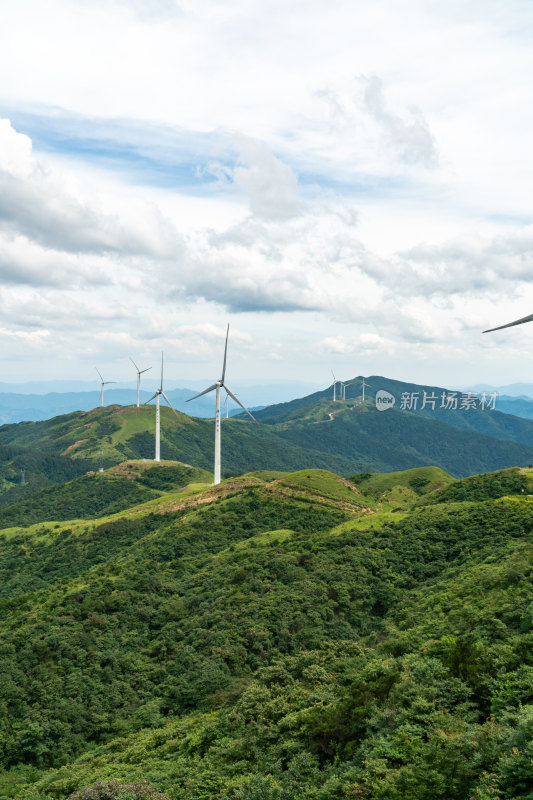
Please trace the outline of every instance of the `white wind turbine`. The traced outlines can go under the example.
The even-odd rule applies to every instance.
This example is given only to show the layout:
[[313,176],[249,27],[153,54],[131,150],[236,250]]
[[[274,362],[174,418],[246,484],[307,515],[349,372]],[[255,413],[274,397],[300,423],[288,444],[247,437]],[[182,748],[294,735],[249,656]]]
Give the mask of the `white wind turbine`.
[[154,394],[145,404],[150,403],[155,397],[156,401],[156,422],[155,445],[155,454],[154,461],[159,462],[160,460],[160,396],[162,396],[178,418],[178,415],[163,390],[163,354],[162,352],[161,365],[161,380],[160,387]]
[[333,378],[333,400],[335,403],[337,399],[336,394],[336,389],[337,381],[333,372],[333,370],[331,370],[331,371]]
[[224,382],[226,367],[228,338],[229,334],[229,324],[227,330],[223,363],[222,376],[217,382],[193,397],[188,399],[187,403],[216,389],[215,435],[214,474],[214,485],[220,484],[221,478],[221,438],[220,415],[220,389],[224,388],[228,396],[232,398],[252,419],[256,424],[260,424],[257,421],[236,396],[231,391]]
[[151,369],[151,367],[146,368],[140,371],[136,364],[130,356],[130,360],[135,367],[137,374],[137,409],[140,405],[140,376],[145,372]]
[[103,399],[104,393],[104,385],[106,385],[112,383],[117,383],[114,381],[104,381],[102,376],[98,369],[95,367],[96,371],[99,376],[101,385],[101,407],[105,406],[104,405],[104,401]]
[[365,387],[369,385],[365,383],[365,379],[363,376],[362,385],[362,391],[363,389],[362,398],[363,403],[365,400]]

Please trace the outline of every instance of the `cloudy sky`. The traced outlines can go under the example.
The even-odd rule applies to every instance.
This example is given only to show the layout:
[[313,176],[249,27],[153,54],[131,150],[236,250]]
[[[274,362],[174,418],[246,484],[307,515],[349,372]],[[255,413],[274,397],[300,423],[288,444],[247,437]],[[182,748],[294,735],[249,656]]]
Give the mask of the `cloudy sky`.
[[226,322],[231,325],[230,375],[235,379],[304,380],[327,386],[331,366],[340,378],[365,373],[444,384],[486,382],[496,384],[532,379],[533,325],[481,336],[482,329],[533,313],[533,83],[533,4],[528,0],[419,0],[225,0],[3,0],[0,11],[0,354],[3,382],[44,378],[91,378],[96,363],[107,378],[129,378],[128,355],[147,365],[164,349],[172,377],[184,383],[218,376]]

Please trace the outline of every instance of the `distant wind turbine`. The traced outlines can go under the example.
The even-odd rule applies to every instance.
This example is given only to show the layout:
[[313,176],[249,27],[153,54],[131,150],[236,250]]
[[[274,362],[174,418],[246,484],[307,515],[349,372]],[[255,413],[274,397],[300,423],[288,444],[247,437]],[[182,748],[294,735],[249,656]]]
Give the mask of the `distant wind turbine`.
[[159,462],[160,460],[160,396],[162,396],[179,419],[178,414],[170,402],[163,390],[163,354],[162,352],[161,363],[161,380],[160,387],[154,394],[145,404],[150,403],[155,397],[156,401],[156,422],[155,445],[155,454],[154,461]]
[[341,381],[339,381],[341,389],[341,400],[344,401],[346,400],[346,388],[347,384]]
[[136,364],[130,356],[130,360],[135,367],[137,374],[137,409],[140,405],[140,376],[145,372],[151,369],[153,367],[150,367],[140,370]]
[[221,479],[221,438],[220,415],[220,389],[224,388],[228,396],[232,398],[251,418],[257,424],[259,424],[254,417],[235,395],[231,391],[224,382],[225,378],[229,329],[228,324],[226,337],[223,363],[222,376],[217,382],[193,397],[188,399],[187,403],[216,389],[215,431],[214,477],[214,485],[220,484]]
[[483,331],[483,333],[490,332],[518,325],[528,322],[533,321],[533,314],[528,316],[507,324]]
[[365,399],[365,387],[369,385],[365,383],[365,379],[363,376],[362,384],[362,388],[363,392],[362,397],[363,403]]
[[112,383],[117,383],[114,381],[104,381],[102,376],[98,369],[95,367],[96,370],[99,376],[101,384],[101,407],[105,406],[104,405],[104,398],[103,400],[104,392],[104,385],[106,385]]
[[337,381],[333,372],[333,370],[331,370],[331,371],[333,378],[333,400],[335,403],[337,399],[336,394],[336,389]]

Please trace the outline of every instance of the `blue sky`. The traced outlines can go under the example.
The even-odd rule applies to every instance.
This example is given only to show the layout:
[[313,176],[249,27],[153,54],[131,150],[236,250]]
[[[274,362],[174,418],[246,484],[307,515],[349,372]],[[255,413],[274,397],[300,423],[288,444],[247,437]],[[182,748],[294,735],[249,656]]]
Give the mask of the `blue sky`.
[[533,326],[482,337],[482,329],[533,311],[531,173],[533,7],[525,0],[497,3],[382,2],[297,0],[293,2],[134,0],[53,0],[45,7],[36,0],[21,0],[0,8],[0,24],[11,36],[0,54],[0,356],[4,380],[84,378],[96,363],[122,381],[129,378],[128,355],[146,362],[164,348],[171,373],[185,384],[214,374],[226,324],[230,322],[234,379],[329,382],[330,366],[342,377],[379,373],[406,380],[453,385],[480,382],[499,384],[530,379],[524,354],[533,339]]

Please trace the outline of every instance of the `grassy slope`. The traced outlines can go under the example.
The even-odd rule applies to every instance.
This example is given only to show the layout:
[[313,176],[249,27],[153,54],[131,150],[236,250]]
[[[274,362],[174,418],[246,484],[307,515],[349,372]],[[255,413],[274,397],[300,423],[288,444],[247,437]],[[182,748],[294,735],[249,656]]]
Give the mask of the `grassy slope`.
[[[531,549],[533,504],[528,497],[432,505],[399,514],[362,512],[360,502],[376,504],[331,472],[305,470],[291,475],[248,476],[205,491],[173,492],[106,520],[65,526],[45,524],[5,535],[1,550],[2,642],[3,693],[12,719],[2,738],[6,759],[22,756],[29,766],[4,774],[4,795],[32,800],[65,797],[71,790],[100,778],[147,779],[176,798],[291,798],[400,797],[410,800],[526,797],[529,752],[524,704],[533,700],[527,654],[533,628]],[[411,484],[412,478],[446,479],[439,472],[367,477],[357,488],[389,493]],[[505,488],[501,473],[483,478],[494,485],[493,496]],[[486,774],[495,776],[495,793],[489,793]]]

